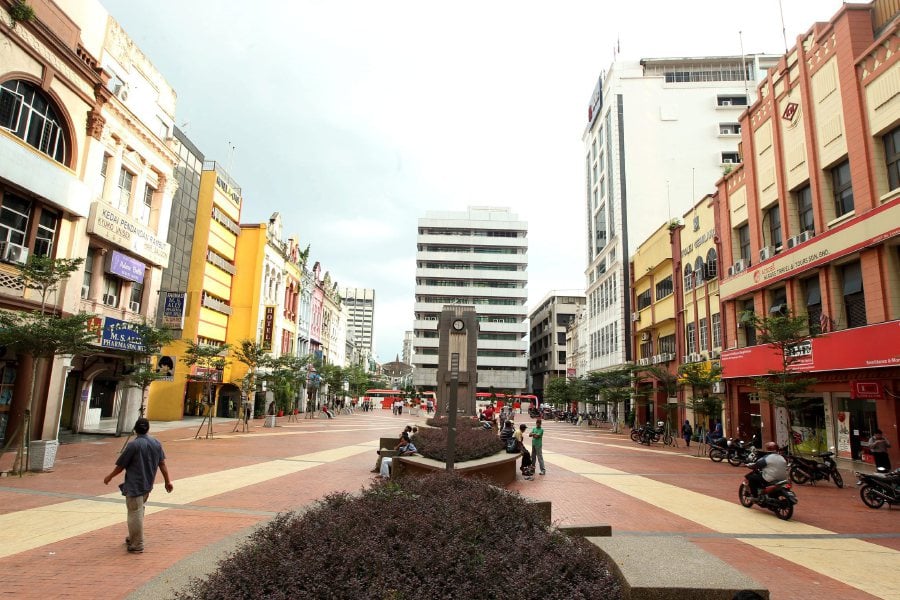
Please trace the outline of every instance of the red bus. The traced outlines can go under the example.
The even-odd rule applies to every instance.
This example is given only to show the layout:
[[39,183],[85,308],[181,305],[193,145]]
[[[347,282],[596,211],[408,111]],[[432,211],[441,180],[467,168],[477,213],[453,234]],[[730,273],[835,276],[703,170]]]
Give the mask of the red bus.
[[399,400],[403,400],[403,392],[395,389],[370,389],[365,391],[364,401],[369,401],[373,407],[377,406],[380,402],[382,409],[390,409],[395,401]]

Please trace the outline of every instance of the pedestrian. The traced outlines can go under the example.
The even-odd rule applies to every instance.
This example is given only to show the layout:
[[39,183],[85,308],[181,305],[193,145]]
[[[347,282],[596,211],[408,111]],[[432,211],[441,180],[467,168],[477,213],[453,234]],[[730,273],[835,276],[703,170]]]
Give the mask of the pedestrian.
[[690,442],[692,438],[693,434],[693,430],[689,420],[685,420],[682,426],[681,430],[682,436],[685,441],[687,447],[690,447]]
[[128,534],[126,541],[128,553],[142,553],[144,549],[143,521],[146,502],[153,487],[157,469],[163,474],[166,491],[170,493],[174,490],[166,464],[164,452],[161,443],[148,435],[150,424],[146,418],[141,417],[135,422],[134,429],[137,437],[126,445],[116,461],[114,470],[104,478],[104,484],[108,485],[111,480],[124,470],[125,474],[124,482],[118,486],[126,498]]
[[542,444],[544,431],[541,426],[542,424],[542,419],[538,418],[529,435],[532,439],[532,464],[537,464],[540,468],[540,474],[545,476],[546,472],[542,452]]
[[891,470],[891,462],[888,454],[888,450],[891,446],[890,442],[884,437],[882,430],[875,429],[873,435],[868,442],[868,451],[872,454],[877,471],[887,472]]

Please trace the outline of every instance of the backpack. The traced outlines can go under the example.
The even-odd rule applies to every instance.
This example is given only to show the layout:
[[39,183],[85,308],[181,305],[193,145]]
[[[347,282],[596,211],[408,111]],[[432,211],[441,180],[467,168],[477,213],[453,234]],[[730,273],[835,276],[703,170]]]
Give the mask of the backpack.
[[519,453],[518,442],[514,437],[507,441],[506,446],[506,452],[513,454]]

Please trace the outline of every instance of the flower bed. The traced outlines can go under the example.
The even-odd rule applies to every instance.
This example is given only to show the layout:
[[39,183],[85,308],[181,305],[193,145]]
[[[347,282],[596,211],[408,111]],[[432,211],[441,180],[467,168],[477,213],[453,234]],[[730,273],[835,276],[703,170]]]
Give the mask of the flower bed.
[[[454,461],[460,462],[478,459],[493,455],[503,450],[504,445],[495,432],[481,428],[458,427],[456,434],[456,447]],[[419,453],[426,458],[442,461],[446,461],[448,428],[444,427],[421,428],[413,440]]]
[[440,598],[465,598],[618,599],[622,597],[618,582],[598,550],[582,538],[571,538],[544,526],[539,511],[522,498],[481,482],[449,474],[439,474],[427,477],[378,482],[354,497],[345,493],[328,496],[304,514],[282,514],[253,535],[249,543],[218,565],[218,569],[204,580],[196,580],[176,597],[183,599],[242,598],[343,598],[406,600]]

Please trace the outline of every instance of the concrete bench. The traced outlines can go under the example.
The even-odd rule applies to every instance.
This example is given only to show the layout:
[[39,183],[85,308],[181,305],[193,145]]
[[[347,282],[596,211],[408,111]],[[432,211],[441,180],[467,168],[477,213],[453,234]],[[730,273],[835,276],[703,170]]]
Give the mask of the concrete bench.
[[[503,452],[491,456],[469,461],[454,463],[454,472],[466,476],[476,476],[486,478],[498,485],[504,486],[516,480],[518,454],[511,454]],[[445,462],[414,455],[411,456],[402,456],[394,458],[392,465],[394,469],[393,476],[423,475],[437,471],[446,471]]]
[[667,598],[677,598],[681,600],[731,600],[736,592],[743,590],[752,590],[767,599],[770,593],[763,586],[718,558],[708,553],[689,541],[679,536],[613,536],[609,537],[585,537],[604,553],[615,567],[626,599],[633,600],[655,600]]

